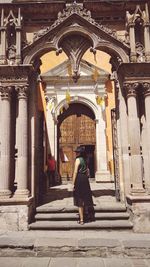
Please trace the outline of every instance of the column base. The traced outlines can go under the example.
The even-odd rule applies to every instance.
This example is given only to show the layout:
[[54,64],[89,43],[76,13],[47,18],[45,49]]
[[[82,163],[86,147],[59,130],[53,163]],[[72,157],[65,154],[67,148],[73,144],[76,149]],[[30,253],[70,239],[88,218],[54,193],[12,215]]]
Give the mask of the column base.
[[29,190],[27,189],[17,189],[15,192],[14,197],[19,198],[25,198],[30,196]]
[[146,190],[143,188],[132,188],[131,191],[131,195],[137,196],[140,195],[146,195]]
[[0,193],[0,199],[9,199],[10,198],[12,194],[10,190],[2,190],[1,188]]
[[111,179],[110,172],[106,170],[107,171],[97,171],[95,175],[95,178],[96,182],[112,182]]

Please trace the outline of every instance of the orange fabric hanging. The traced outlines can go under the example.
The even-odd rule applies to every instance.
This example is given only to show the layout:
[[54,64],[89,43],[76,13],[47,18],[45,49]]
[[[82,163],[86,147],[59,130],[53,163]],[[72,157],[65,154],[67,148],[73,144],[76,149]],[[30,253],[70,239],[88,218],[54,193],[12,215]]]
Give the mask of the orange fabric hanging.
[[110,92],[111,93],[113,89],[112,83],[110,79],[108,79],[105,83],[105,87],[107,88],[107,92]]

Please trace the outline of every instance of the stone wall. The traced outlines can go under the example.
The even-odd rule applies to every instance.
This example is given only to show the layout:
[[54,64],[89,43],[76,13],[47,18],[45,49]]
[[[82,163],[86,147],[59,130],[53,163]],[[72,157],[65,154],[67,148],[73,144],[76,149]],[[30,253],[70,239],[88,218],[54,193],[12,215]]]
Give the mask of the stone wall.
[[24,204],[20,204],[22,205],[17,204],[15,205],[14,203],[9,205],[1,205],[0,208],[0,226],[1,230],[12,231],[24,231],[28,230],[28,224],[31,220],[34,212],[34,206],[33,201],[28,202],[30,203]]
[[[133,223],[133,230],[134,232],[143,233],[150,233],[150,207],[148,199],[150,198],[149,196],[147,196],[142,198],[145,198],[145,202],[144,199],[142,202],[138,197],[130,197],[130,200],[128,199],[129,204],[128,208],[131,216],[131,219]],[[132,198],[132,201],[131,199]]]

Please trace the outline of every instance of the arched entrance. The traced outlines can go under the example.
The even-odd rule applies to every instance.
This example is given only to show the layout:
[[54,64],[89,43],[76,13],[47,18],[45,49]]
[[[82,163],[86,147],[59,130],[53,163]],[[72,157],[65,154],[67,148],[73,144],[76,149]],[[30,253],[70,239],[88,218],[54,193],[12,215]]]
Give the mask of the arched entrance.
[[95,164],[94,166],[95,158],[96,132],[95,117],[93,113],[90,108],[80,103],[71,103],[69,107],[63,114],[58,116],[58,136],[57,134],[58,142],[58,155],[59,171],[63,181],[63,179],[70,180],[72,176],[73,172],[73,168],[75,156],[74,150],[78,145],[82,145],[86,146],[87,158],[89,161],[90,176],[95,178]]
[[[63,50],[69,59],[71,67],[71,78],[75,82],[81,81],[80,62],[87,49],[95,55],[97,50],[105,51],[111,55],[112,68],[115,85],[116,108],[114,115],[114,138],[116,146],[116,170],[120,172],[118,180],[121,191],[121,200],[126,201],[135,216],[135,229],[141,229],[139,224],[142,220],[142,230],[147,228],[150,232],[147,220],[150,187],[149,173],[150,147],[149,137],[150,133],[150,109],[150,76],[149,72],[150,52],[149,5],[137,5],[134,10],[134,4],[122,5],[122,17],[116,19],[115,8],[112,13],[112,5],[106,7],[105,2],[97,5],[94,13],[92,9],[96,5],[86,6],[87,0],[82,4],[67,4],[65,0],[62,6],[57,8],[52,22],[51,19],[54,12],[53,5],[45,0],[37,5],[36,0],[32,8],[28,6],[28,11],[22,6],[21,2],[1,4],[1,25],[0,33],[1,37],[0,62],[0,73],[1,79],[0,90],[1,94],[0,99],[1,109],[3,114],[0,119],[1,129],[1,158],[0,171],[2,175],[0,183],[0,197],[6,200],[1,202],[10,207],[9,197],[12,205],[24,204],[26,217],[34,211],[33,207],[38,201],[38,196],[40,189],[40,178],[43,182],[44,169],[41,154],[44,145],[41,135],[41,124],[43,124],[43,113],[38,110],[37,89],[38,77],[40,73],[40,57],[50,51],[55,51],[58,56]],[[102,164],[103,155],[100,159],[101,147],[101,143],[95,142],[99,152],[97,159],[102,171],[106,164]],[[13,101],[16,102],[16,114],[11,115],[12,95],[14,95]],[[96,127],[98,133],[104,132],[105,127],[101,128]],[[14,192],[12,187],[15,180],[18,188]],[[139,211],[140,220],[137,220],[137,210]],[[19,223],[19,230],[22,226],[22,218]],[[65,94],[62,89],[61,102]],[[13,115],[17,123],[12,124]],[[117,21],[117,31],[113,30]],[[29,14],[35,15],[29,20]],[[120,4],[117,12],[120,14]],[[110,28],[106,27],[109,21]],[[30,206],[31,212],[26,208]],[[107,16],[107,8],[110,16]],[[44,20],[47,13],[47,21]],[[93,14],[97,11],[97,16]],[[13,174],[12,180],[10,174]],[[27,220],[25,225],[27,229]]]

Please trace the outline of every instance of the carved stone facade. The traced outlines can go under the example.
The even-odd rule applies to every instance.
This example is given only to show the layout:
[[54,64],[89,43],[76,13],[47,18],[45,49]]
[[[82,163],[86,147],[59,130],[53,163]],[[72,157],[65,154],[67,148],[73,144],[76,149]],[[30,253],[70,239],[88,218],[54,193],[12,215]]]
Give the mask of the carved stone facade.
[[[20,0],[0,5],[1,22],[0,27],[0,90],[1,94],[0,103],[1,108],[0,125],[1,130],[0,137],[1,146],[0,157],[0,194],[1,212],[5,213],[5,228],[7,228],[9,216],[8,206],[15,210],[15,214],[21,215],[21,208],[26,215],[22,229],[28,229],[28,224],[35,207],[39,203],[40,193],[40,178],[43,172],[43,155],[38,151],[43,151],[41,125],[43,125],[42,113],[38,112],[37,89],[40,61],[40,57],[47,52],[54,50],[58,56],[63,50],[69,58],[72,70],[72,79],[77,83],[80,79],[80,62],[84,54],[88,49],[95,54],[97,50],[101,50],[111,55],[111,60],[113,75],[116,82],[116,115],[117,127],[116,131],[121,149],[121,153],[116,153],[119,158],[118,162],[123,163],[118,172],[123,178],[121,201],[125,202],[132,214],[135,231],[145,231],[150,232],[150,227],[146,221],[150,212],[149,204],[150,200],[150,171],[149,167],[150,155],[150,78],[150,22],[149,18],[150,6],[147,0],[130,2],[125,5],[126,16],[122,4],[127,1],[121,1],[113,4],[115,8],[111,5],[106,8],[105,3],[97,1],[89,1],[82,4],[69,4],[59,1],[51,3],[33,1],[32,6],[26,5]],[[119,23],[115,21],[116,11],[119,19]],[[15,219],[11,227],[16,229]],[[17,229],[21,231],[21,219]],[[107,26],[108,18],[110,27]],[[4,221],[1,216],[0,220]]]

